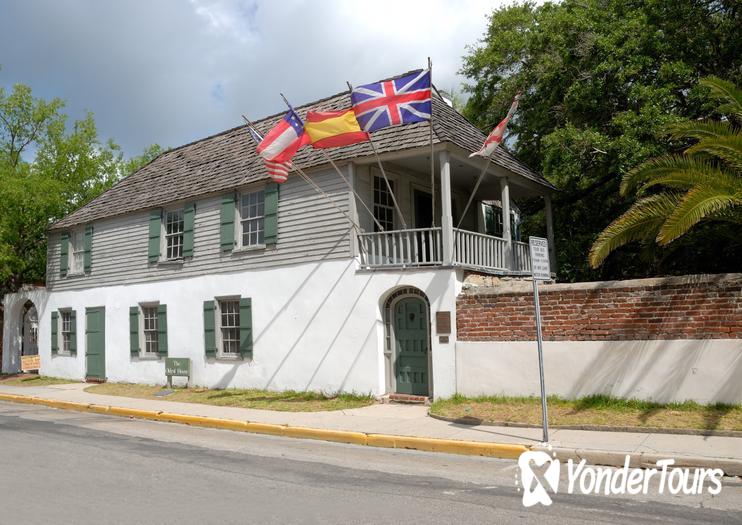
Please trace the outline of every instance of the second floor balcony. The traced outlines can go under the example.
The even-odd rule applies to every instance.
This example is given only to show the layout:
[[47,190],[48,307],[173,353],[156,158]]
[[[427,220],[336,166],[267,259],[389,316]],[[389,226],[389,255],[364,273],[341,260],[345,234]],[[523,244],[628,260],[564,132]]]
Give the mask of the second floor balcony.
[[[518,173],[518,165],[512,170],[480,158],[471,158],[451,147],[436,151],[436,170],[433,177],[423,175],[426,166],[430,174],[430,156],[418,153],[384,162],[387,182],[379,167],[370,160],[367,164],[355,163],[353,174],[354,184],[361,198],[365,197],[363,205],[373,211],[373,217],[369,217],[356,202],[356,212],[364,231],[356,234],[356,254],[363,269],[397,269],[439,267],[458,267],[479,272],[502,275],[529,275],[531,270],[528,244],[520,235],[521,211],[512,199],[543,199],[547,233],[553,261],[553,234],[550,197],[551,189]],[[480,185],[476,182],[484,171]]]

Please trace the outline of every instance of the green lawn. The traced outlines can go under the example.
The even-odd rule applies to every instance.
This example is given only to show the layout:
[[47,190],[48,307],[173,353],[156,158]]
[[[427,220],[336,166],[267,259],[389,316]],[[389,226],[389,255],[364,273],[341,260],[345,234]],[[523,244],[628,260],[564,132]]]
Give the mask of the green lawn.
[[[597,425],[601,426],[709,430],[729,430],[742,431],[742,405],[725,405],[719,404],[706,406],[691,402],[664,404],[635,400],[624,400],[603,396],[592,396],[576,400],[566,400],[555,397],[548,398],[549,425]],[[473,423],[481,422],[541,424],[541,406],[539,398],[495,397],[468,398],[455,395],[452,399],[434,401],[430,413]]]
[[339,410],[355,408],[371,405],[376,402],[372,396],[348,394],[341,394],[329,396],[313,392],[297,392],[293,391],[277,392],[261,390],[231,389],[215,390],[200,388],[174,388],[173,393],[164,397],[156,397],[155,394],[161,391],[163,387],[134,384],[105,383],[85,388],[88,392],[100,394],[149,399],[206,404],[218,406],[225,406],[283,411],[307,412]]
[[0,376],[0,385],[23,386],[42,386],[62,384],[79,383],[79,381],[65,379],[45,376],[31,375],[13,375],[4,375]]

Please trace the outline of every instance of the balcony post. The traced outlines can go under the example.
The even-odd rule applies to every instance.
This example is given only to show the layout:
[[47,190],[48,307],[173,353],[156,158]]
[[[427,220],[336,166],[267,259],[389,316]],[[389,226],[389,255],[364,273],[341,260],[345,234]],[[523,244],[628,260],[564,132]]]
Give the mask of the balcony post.
[[544,198],[544,208],[548,245],[548,247],[551,273],[557,273],[554,238],[553,217],[551,196],[545,193]]
[[442,235],[443,265],[448,266],[453,265],[453,224],[451,200],[452,196],[451,191],[450,168],[450,157],[448,151],[441,151],[439,155],[440,164],[441,192],[441,219]]
[[510,215],[510,206],[509,183],[507,177],[500,178],[501,199],[502,221],[502,237],[506,242],[505,257],[506,267],[512,270],[515,268],[513,257],[513,252],[511,228]]

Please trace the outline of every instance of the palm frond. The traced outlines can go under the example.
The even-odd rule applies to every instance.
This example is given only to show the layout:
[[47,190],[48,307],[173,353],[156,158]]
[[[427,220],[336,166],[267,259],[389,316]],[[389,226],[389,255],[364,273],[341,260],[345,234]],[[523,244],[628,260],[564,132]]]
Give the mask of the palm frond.
[[730,122],[705,119],[704,120],[686,121],[669,124],[665,127],[665,131],[672,139],[692,138],[701,139],[721,137],[732,135],[739,132]]
[[739,183],[738,179],[724,172],[707,160],[684,155],[668,155],[646,161],[626,174],[622,180],[620,189],[621,195],[625,196],[633,192],[640,194],[652,187],[660,185],[681,189],[689,189],[700,184],[727,188],[731,191],[736,191]]
[[739,133],[724,137],[718,137],[711,139],[704,139],[687,149],[685,153],[689,155],[695,155],[702,153],[720,158],[728,165],[738,170],[742,170],[742,136]]
[[720,192],[718,187],[697,187],[688,192],[662,225],[657,234],[657,242],[661,245],[666,245],[687,232],[692,227],[702,220],[712,217],[717,214],[721,214],[734,206],[742,204],[742,193],[736,193]]
[[738,119],[742,119],[742,91],[731,82],[720,79],[721,78],[711,76],[700,80],[700,84],[708,88],[712,97],[723,101],[723,103],[718,109],[722,114],[733,115]]
[[598,237],[591,248],[589,255],[589,262],[592,268],[597,268],[612,251],[630,242],[640,240],[648,240],[654,238],[662,225],[673,211],[681,199],[681,195],[669,192],[646,197],[636,202],[633,206],[617,219],[610,224]]

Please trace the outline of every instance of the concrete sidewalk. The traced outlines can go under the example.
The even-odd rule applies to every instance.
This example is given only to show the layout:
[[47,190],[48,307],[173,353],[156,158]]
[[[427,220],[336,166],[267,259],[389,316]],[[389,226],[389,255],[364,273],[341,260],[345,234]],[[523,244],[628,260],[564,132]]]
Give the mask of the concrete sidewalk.
[[[469,426],[437,420],[427,416],[427,407],[390,404],[379,404],[355,409],[325,412],[284,412],[132,398],[102,395],[85,392],[86,384],[69,384],[40,387],[15,387],[0,385],[0,393],[24,396],[31,396],[53,400],[177,414],[336,431],[344,431],[484,443],[518,444],[541,450],[541,429],[491,426]],[[722,463],[728,464],[724,470],[737,475],[742,474],[742,438],[731,437],[554,429],[550,433],[550,444],[562,459],[587,459],[590,463],[622,466],[626,454],[631,455],[633,464],[652,464],[659,458],[676,458],[679,464],[714,467]]]

